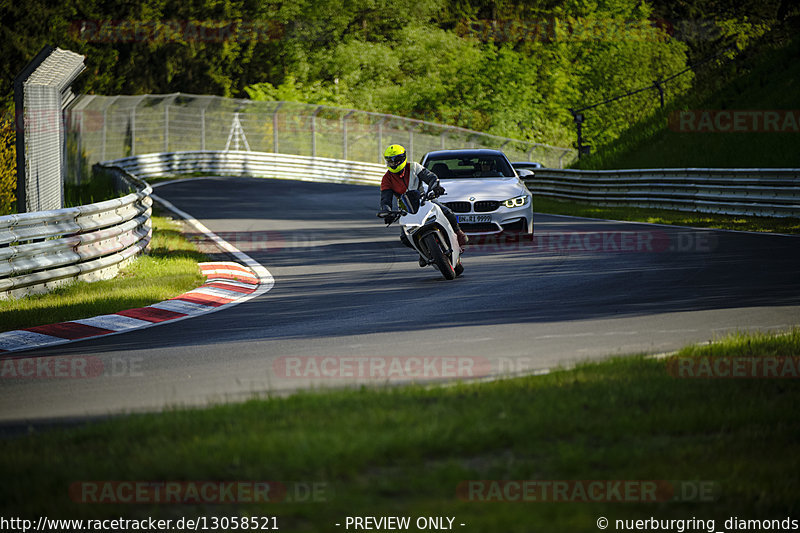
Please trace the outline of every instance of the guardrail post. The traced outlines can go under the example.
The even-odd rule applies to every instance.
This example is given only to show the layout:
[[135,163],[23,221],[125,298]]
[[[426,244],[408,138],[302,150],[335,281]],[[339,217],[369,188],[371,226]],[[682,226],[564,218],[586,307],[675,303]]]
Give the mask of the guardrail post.
[[200,113],[201,117],[201,151],[206,151],[206,129],[205,112],[205,108],[203,108]]

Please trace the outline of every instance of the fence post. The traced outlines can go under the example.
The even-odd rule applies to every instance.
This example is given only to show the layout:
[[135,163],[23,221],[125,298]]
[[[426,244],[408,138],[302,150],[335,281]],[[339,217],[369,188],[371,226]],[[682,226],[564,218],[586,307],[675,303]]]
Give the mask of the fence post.
[[205,111],[204,107],[201,111],[201,151],[206,151],[206,130]]
[[562,155],[559,158],[559,168],[562,169],[563,169],[563,157],[567,155],[570,152],[566,151],[563,151]]
[[414,141],[414,132],[413,128],[409,128],[409,147],[407,151],[408,155],[407,159],[410,161],[413,161]]
[[101,140],[102,144],[101,149],[101,154],[100,161],[106,161],[106,148],[107,126],[107,105],[103,111],[103,121],[102,136]]
[[343,134],[342,143],[343,160],[348,160],[347,130],[347,121],[354,112],[355,111],[351,110],[342,118],[342,130]]
[[283,103],[284,102],[278,102],[278,103],[273,114],[273,152],[278,154],[279,148],[278,124],[278,120],[277,118],[279,110]]
[[377,139],[378,157],[378,162],[384,162],[383,157],[383,124],[385,120],[385,117],[382,117],[378,123],[378,135]]
[[[77,129],[77,133],[75,141],[76,149],[76,157],[75,174],[77,185],[80,185],[82,176],[81,165],[82,141],[84,126],[84,114],[85,110],[80,110],[76,129]],[[69,123],[72,123],[75,115],[75,111],[69,111]]]
[[134,156],[136,154],[135,149],[136,125],[135,124],[135,115],[136,105],[131,110],[130,122],[131,128],[131,156]]
[[660,101],[660,106],[663,110],[665,104],[664,99],[664,90],[662,84],[657,80],[655,81],[654,82],[654,87],[659,91]]
[[316,118],[317,114],[322,110],[322,106],[318,106],[312,114],[311,119],[311,134],[312,148],[311,153],[312,157],[316,157]]
[[165,107],[165,116],[164,139],[164,151],[165,153],[169,152],[169,107],[168,103]]

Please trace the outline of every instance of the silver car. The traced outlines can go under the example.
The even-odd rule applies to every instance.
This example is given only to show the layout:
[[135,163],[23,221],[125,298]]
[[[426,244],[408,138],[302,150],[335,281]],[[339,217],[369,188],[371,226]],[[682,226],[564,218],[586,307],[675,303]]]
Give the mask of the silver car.
[[[438,200],[455,212],[462,230],[471,235],[486,235],[502,233],[533,233],[533,218],[532,195],[503,152],[485,149],[437,150],[425,154],[420,163],[438,176],[447,194]],[[520,173],[527,174],[523,169]]]

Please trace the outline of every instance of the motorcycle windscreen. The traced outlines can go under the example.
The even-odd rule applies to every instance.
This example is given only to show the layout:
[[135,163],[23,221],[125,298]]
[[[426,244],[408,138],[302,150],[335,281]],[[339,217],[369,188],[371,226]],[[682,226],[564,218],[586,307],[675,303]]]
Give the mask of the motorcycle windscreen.
[[419,190],[410,190],[405,193],[401,195],[398,201],[400,207],[410,213],[415,214],[419,211],[420,205],[421,196]]

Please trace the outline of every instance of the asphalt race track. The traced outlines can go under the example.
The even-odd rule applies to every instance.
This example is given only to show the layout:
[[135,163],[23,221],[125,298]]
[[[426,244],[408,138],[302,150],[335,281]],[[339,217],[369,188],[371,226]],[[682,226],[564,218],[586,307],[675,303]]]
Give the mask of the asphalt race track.
[[[375,216],[379,191],[371,187],[239,178],[207,178],[168,183],[155,192],[193,216],[267,268],[275,278],[275,287],[264,295],[225,311],[139,331],[23,353],[17,357],[68,356],[102,361],[103,374],[86,378],[2,379],[0,386],[0,421],[13,425],[25,421],[81,417],[241,399],[260,393],[286,393],[301,387],[341,386],[355,381],[377,383],[406,381],[413,378],[473,377],[534,371],[617,354],[661,353],[738,330],[775,330],[800,324],[800,246],[796,237],[743,234],[539,215],[535,219],[536,241],[478,243],[464,255],[465,274],[449,283],[430,267],[421,270],[413,253],[399,243],[397,226],[386,228]],[[380,374],[415,359],[428,361],[423,373]],[[364,368],[379,371],[374,380]]]

